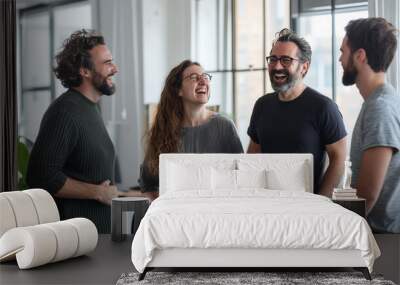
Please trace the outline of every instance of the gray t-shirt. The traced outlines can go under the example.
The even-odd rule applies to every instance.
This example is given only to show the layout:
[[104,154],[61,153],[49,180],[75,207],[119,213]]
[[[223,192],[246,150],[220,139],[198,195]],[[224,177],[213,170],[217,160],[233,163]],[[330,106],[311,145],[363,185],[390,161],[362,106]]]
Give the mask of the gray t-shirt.
[[[186,127],[182,129],[181,136],[181,146],[180,153],[243,153],[243,148],[234,125],[232,121],[218,114],[216,114],[211,117],[209,121],[199,126],[193,127]],[[146,161],[144,161],[140,172],[139,184],[143,192],[149,192],[158,191],[159,187],[159,177],[151,175],[146,165]]]
[[390,147],[393,149],[393,154],[386,174],[381,192],[375,205],[368,216],[368,220],[371,226],[375,231],[382,232],[387,232],[400,233],[400,155],[399,151],[400,147],[400,96],[396,94],[395,90],[390,84],[385,84],[378,88],[367,98],[363,104],[355,126],[353,131],[350,156],[352,163],[352,183],[356,186],[360,168],[361,160],[363,151],[377,146]]

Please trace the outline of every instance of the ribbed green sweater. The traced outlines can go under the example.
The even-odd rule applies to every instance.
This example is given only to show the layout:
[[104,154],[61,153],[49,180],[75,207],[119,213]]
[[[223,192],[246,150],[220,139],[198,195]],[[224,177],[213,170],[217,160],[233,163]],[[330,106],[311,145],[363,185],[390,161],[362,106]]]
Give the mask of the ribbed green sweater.
[[[93,102],[77,91],[70,89],[54,101],[45,113],[41,123],[39,132],[30,156],[27,175],[27,182],[30,188],[42,188],[48,191],[53,195],[63,187],[67,177],[93,184],[99,184],[108,179],[114,184],[114,175],[115,153],[113,144],[107,132],[97,104]],[[93,221],[100,233],[110,233],[110,207],[93,200],[71,199],[59,199],[55,198],[62,219],[67,219],[75,217],[85,217]]]

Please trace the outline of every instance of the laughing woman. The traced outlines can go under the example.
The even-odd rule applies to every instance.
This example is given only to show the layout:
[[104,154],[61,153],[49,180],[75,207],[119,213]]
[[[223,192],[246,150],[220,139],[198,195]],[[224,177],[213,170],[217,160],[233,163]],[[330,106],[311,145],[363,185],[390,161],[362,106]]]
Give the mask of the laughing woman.
[[205,108],[210,96],[210,85],[211,75],[207,74],[199,64],[190,60],[186,60],[172,69],[167,77],[161,96],[154,122],[147,134],[147,145],[144,162],[141,167],[141,172],[139,182],[140,186],[146,197],[152,200],[158,197],[159,185],[158,167],[159,163],[159,154],[164,153],[242,153],[243,149],[235,127],[232,121]]

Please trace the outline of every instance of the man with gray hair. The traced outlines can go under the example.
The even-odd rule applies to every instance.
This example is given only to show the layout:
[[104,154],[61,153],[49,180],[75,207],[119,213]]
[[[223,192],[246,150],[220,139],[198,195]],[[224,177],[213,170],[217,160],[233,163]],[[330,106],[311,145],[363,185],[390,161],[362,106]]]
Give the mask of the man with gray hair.
[[[255,104],[247,133],[251,139],[248,149],[248,153],[312,153],[314,160],[314,192],[322,195],[331,196],[333,190],[340,178],[343,171],[346,152],[346,133],[342,117],[335,103],[331,100],[304,84],[303,80],[310,66],[312,52],[309,44],[304,40],[288,29],[283,29],[278,35],[267,58],[270,81],[275,92],[260,97]],[[324,175],[322,175],[326,153],[329,158],[329,165]]]
[[342,80],[344,85],[351,85],[356,84],[364,100],[363,104],[353,131],[350,156],[352,161],[353,187],[358,189],[358,195],[366,199],[366,203],[369,222],[374,231],[400,233],[400,96],[390,84],[385,81],[385,73],[392,61],[397,48],[396,30],[392,24],[382,18],[367,18],[350,21],[345,28],[346,34],[341,46],[341,55],[340,60],[344,71]]

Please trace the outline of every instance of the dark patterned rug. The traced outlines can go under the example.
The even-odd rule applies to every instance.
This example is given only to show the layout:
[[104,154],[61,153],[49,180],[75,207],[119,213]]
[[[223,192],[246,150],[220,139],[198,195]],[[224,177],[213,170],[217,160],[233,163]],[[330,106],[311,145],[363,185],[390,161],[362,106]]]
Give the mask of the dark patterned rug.
[[366,280],[361,272],[156,272],[152,271],[147,273],[144,280],[138,281],[139,273],[130,273],[122,274],[116,285],[131,285],[138,284],[142,285],[149,284],[155,284],[159,285],[168,284],[176,285],[197,284],[230,285],[235,284],[239,285],[248,284],[280,284],[288,285],[297,284],[322,284],[327,285],[363,284],[396,285],[392,281],[384,280],[382,276],[376,275],[372,275],[373,281]]

